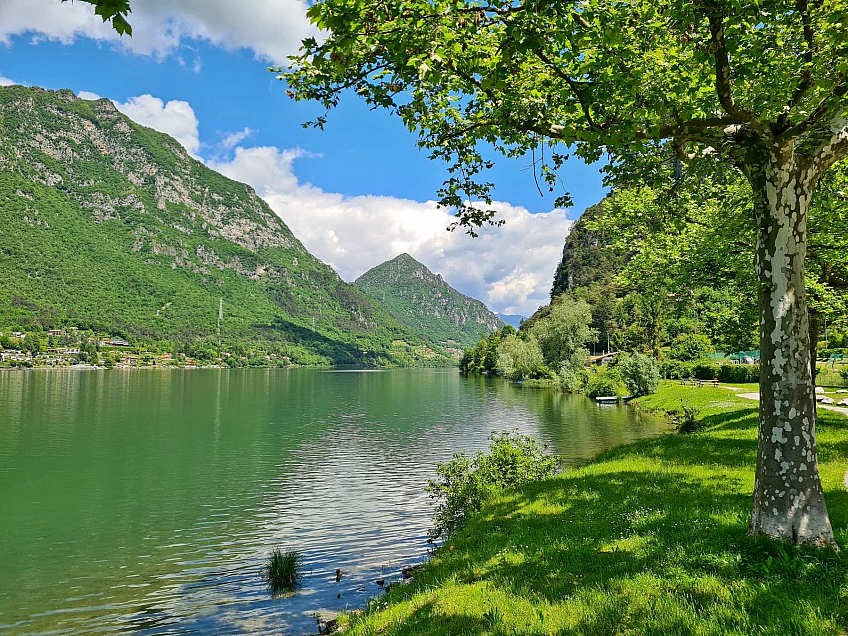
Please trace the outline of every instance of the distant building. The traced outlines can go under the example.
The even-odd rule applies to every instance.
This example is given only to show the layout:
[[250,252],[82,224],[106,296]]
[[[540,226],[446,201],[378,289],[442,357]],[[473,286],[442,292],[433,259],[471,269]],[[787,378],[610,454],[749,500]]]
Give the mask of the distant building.
[[129,366],[138,366],[138,357],[134,356],[125,356],[121,358],[121,364]]
[[49,335],[56,336],[61,336],[66,335],[66,332],[63,330],[56,329],[52,329],[48,331]]
[[593,356],[589,356],[589,362],[594,365],[606,365],[614,359],[618,352],[612,352],[601,355]]

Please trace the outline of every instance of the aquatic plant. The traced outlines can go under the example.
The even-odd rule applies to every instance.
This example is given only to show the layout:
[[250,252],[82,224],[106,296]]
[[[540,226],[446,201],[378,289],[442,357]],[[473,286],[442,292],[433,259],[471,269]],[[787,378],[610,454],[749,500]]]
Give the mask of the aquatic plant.
[[278,548],[273,550],[269,556],[266,564],[262,569],[262,576],[265,580],[271,593],[275,595],[293,591],[299,584],[299,579],[302,574],[302,554],[296,550],[282,550]]

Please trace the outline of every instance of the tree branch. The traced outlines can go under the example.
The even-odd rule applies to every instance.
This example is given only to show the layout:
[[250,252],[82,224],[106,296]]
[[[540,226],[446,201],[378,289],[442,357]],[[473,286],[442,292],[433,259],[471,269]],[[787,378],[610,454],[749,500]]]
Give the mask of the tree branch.
[[726,112],[734,119],[741,123],[748,123],[759,129],[759,123],[753,114],[736,104],[733,94],[730,69],[730,64],[726,46],[724,30],[724,17],[720,14],[714,13],[709,16],[709,21],[715,65],[716,89],[719,101]]
[[781,127],[785,124],[787,118],[790,111],[800,103],[806,93],[812,85],[812,76],[811,66],[813,62],[814,46],[814,35],[809,14],[808,0],[796,0],[796,11],[801,15],[804,37],[807,46],[804,55],[804,67],[800,75],[801,79],[798,86],[787,105],[787,112],[781,115],[778,122]]
[[814,183],[835,163],[848,155],[848,108],[842,110],[830,120],[829,125],[830,136],[826,141],[813,151],[812,156],[813,175]]
[[585,97],[580,90],[576,83],[568,74],[563,72],[546,54],[534,47],[533,51],[535,55],[559,77],[566,82],[579,103],[588,123],[591,128],[598,130],[600,127],[596,125]]
[[841,102],[842,98],[848,94],[848,75],[845,75],[837,86],[833,89],[832,98],[823,100],[813,111],[807,119],[795,126],[784,131],[777,139],[783,140],[796,138],[812,130],[826,118],[829,112],[835,103],[838,107]]

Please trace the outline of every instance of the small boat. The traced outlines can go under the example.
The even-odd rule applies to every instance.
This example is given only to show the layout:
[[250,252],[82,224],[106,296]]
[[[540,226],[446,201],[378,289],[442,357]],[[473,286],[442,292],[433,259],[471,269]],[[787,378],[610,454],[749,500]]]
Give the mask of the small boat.
[[612,404],[617,403],[621,399],[617,396],[599,396],[595,398],[598,404]]

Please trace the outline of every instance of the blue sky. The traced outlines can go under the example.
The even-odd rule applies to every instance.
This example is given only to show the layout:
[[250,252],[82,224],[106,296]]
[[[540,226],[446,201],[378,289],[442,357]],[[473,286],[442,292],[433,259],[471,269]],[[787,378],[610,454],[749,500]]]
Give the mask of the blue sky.
[[[462,291],[480,298],[494,309],[527,314],[545,299],[567,228],[565,217],[573,218],[604,195],[598,168],[571,161],[561,175],[576,204],[566,212],[552,212],[554,195],[539,197],[527,160],[498,158],[491,176],[496,185],[495,198],[504,204],[508,223],[516,226],[513,232],[487,233],[482,242],[443,236],[434,229],[445,217],[427,206],[446,175],[444,164],[431,161],[417,148],[415,136],[385,111],[372,111],[353,95],[332,113],[326,130],[304,129],[300,124],[318,112],[316,105],[289,100],[283,86],[266,68],[292,51],[307,29],[300,0],[243,0],[243,13],[234,13],[228,0],[187,0],[177,15],[164,0],[136,0],[133,15],[134,38],[119,40],[90,13],[90,5],[49,0],[5,0],[0,7],[0,75],[10,81],[54,89],[65,88],[97,94],[125,105],[143,94],[157,98],[124,110],[133,119],[168,132],[189,128],[187,146],[200,141],[194,153],[212,167],[255,186],[312,252],[335,267],[348,281],[400,250],[410,252]],[[383,241],[357,246],[351,234],[378,232],[389,226],[396,231],[384,232]],[[545,256],[532,265],[519,265],[521,251],[540,250],[543,236]],[[237,144],[222,143],[229,133],[250,130]],[[534,234],[532,245],[518,237],[522,232]],[[173,100],[181,109],[164,109]],[[426,219],[404,218],[421,213]],[[185,118],[171,123],[169,116]]]

